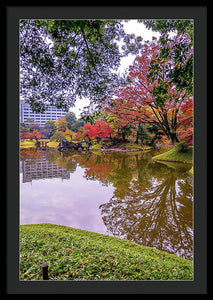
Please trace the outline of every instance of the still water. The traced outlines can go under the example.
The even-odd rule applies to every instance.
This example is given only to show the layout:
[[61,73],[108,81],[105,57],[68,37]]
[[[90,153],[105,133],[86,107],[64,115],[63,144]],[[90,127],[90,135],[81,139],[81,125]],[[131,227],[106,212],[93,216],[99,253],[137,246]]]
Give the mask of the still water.
[[118,152],[110,153],[78,153],[74,152],[62,153],[52,149],[46,151],[25,149],[20,152],[20,224],[46,223],[59,224],[124,238],[140,244],[169,252],[188,259],[193,259],[193,192],[192,177],[188,171],[192,166],[188,164],[168,163],[158,163],[151,160],[153,153],[143,153],[139,152],[131,153]]

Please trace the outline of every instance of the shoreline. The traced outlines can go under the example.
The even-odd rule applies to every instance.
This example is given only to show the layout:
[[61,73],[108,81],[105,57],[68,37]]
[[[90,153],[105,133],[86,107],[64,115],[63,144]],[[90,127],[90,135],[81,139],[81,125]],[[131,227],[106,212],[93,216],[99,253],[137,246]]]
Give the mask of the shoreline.
[[161,162],[161,161],[164,162],[170,162],[179,163],[188,164],[192,164],[192,162],[182,161],[178,160],[180,161],[172,160],[164,159],[160,159],[152,158],[152,160],[158,162],[158,161]]
[[[85,151],[87,151],[95,153],[95,152],[106,153],[121,152],[125,153],[134,152],[140,152],[145,153],[150,152],[156,150],[152,148],[130,148],[122,149],[122,147],[120,148],[114,148],[90,149]],[[152,161],[161,162],[172,162],[176,163],[193,164],[193,162],[192,161],[188,161],[184,159],[182,160],[175,157],[172,159],[169,157],[171,152],[173,152],[176,150],[173,148],[169,150],[158,155],[152,157]],[[28,149],[32,149],[32,145],[31,147],[20,147],[20,150]],[[58,150],[57,147],[53,146],[46,146],[49,148],[53,149]],[[68,151],[71,149],[64,149],[61,151]],[[79,151],[80,154],[83,151]],[[34,149],[36,148],[34,147],[33,147]],[[159,157],[162,156],[162,158]]]

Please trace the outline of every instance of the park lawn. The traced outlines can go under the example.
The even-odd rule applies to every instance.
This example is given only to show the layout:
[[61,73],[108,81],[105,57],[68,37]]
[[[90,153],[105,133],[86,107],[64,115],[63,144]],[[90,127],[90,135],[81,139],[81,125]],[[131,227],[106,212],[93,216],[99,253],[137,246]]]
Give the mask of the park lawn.
[[20,149],[31,148],[35,148],[36,146],[35,145],[35,141],[23,141],[25,142],[20,142]]
[[[145,151],[149,151],[153,149],[152,147],[144,145],[140,145],[133,142],[128,142],[130,143],[123,143],[116,148],[113,147],[109,147],[108,150],[110,150],[114,149],[119,151],[120,148],[122,150],[123,147],[125,147],[127,152],[129,149],[130,151],[133,150],[139,151],[137,150]],[[94,151],[102,150],[106,151],[107,149],[104,148],[102,143],[101,142],[98,144],[95,143],[91,145],[90,149]]]
[[178,145],[176,145],[176,146],[168,151],[158,155],[154,156],[153,159],[156,160],[179,162],[188,163],[193,163],[193,149],[192,147],[188,147],[188,151],[186,152],[180,152],[178,148]]
[[59,142],[53,141],[52,142],[48,142],[47,145],[48,147],[52,148],[56,148],[59,144]]
[[20,280],[42,280],[42,274],[41,265],[46,262],[49,267],[49,279],[66,280],[193,280],[193,262],[165,252],[149,247],[142,246],[133,242],[118,238],[78,229],[76,229],[65,226],[49,224],[31,224],[20,226]]
[[[20,142],[20,149],[31,148],[37,147],[35,145],[36,140],[35,142],[35,140],[31,141],[28,141]],[[49,139],[41,139],[38,141],[42,142],[40,141],[46,141],[49,143],[47,143],[48,148],[49,147],[52,148],[56,148],[58,146],[59,142],[54,141],[50,142],[48,142],[49,141]]]
[[122,144],[128,149],[137,149],[143,151],[149,151],[153,149],[152,147],[145,145],[141,145],[131,142],[132,143],[128,143]]

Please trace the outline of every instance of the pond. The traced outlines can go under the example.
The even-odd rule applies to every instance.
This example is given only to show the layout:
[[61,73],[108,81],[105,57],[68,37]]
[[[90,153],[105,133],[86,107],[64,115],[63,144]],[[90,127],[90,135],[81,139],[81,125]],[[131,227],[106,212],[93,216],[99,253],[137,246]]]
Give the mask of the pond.
[[139,244],[169,252],[188,259],[193,259],[193,186],[192,177],[189,172],[191,164],[165,163],[152,162],[153,153],[133,152],[120,152],[102,153],[82,152],[84,153],[72,152],[61,153],[53,149],[45,150],[25,149],[20,152],[20,224],[52,223],[114,236],[130,240]]

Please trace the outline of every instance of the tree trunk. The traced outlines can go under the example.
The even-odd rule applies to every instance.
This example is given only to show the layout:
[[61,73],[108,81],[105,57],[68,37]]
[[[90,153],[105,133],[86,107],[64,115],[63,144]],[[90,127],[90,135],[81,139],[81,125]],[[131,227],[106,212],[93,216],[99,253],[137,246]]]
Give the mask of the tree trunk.
[[138,126],[136,138],[135,143],[138,144],[139,136],[139,131],[141,127],[141,123],[139,123]]
[[175,145],[175,143],[179,142],[178,138],[176,134],[176,132],[172,133],[170,131],[170,138],[173,145]]
[[137,134],[136,138],[135,143],[138,144],[139,134],[137,130]]
[[122,139],[125,144],[126,140],[125,137],[126,135],[123,131],[122,133]]

